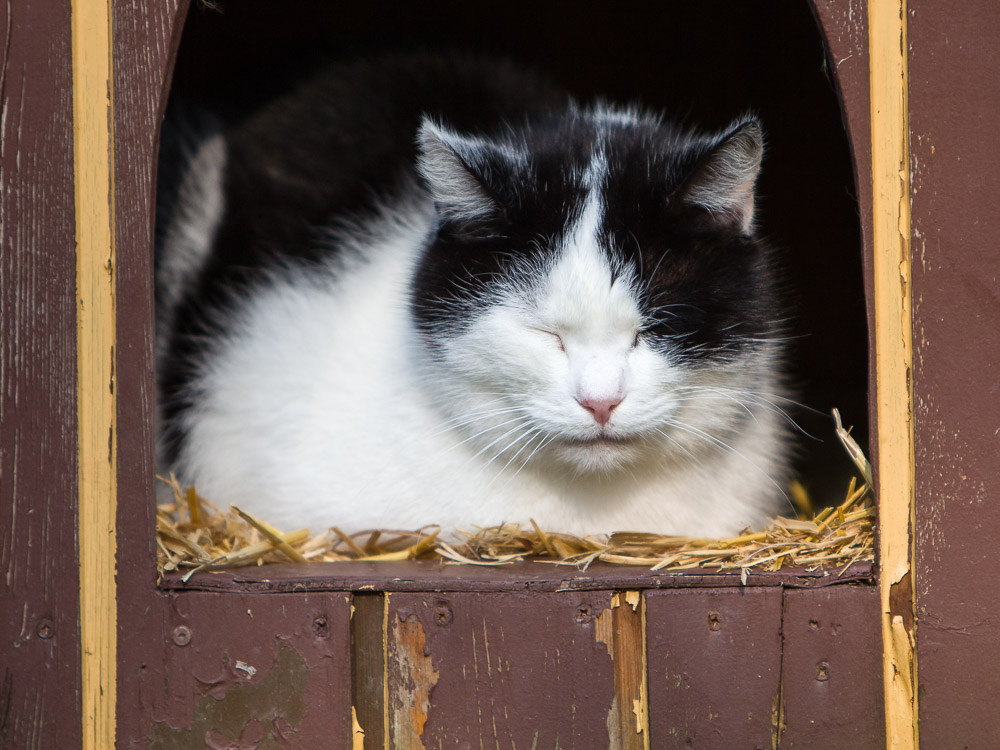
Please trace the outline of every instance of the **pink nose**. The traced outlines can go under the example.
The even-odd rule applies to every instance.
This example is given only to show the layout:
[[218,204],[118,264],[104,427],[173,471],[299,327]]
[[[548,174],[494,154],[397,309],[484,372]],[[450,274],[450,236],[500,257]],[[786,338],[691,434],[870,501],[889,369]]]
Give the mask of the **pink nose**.
[[611,397],[609,398],[585,398],[579,401],[584,408],[591,412],[595,420],[602,426],[606,425],[610,419],[612,410],[621,403],[622,397]]

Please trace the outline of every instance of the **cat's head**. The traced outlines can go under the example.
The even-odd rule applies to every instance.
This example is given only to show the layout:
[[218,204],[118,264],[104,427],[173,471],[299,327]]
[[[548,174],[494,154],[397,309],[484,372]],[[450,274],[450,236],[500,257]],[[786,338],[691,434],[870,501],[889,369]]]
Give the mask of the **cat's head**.
[[454,424],[485,457],[503,464],[545,460],[582,472],[626,470],[641,460],[685,461],[722,448],[756,410],[772,408],[781,308],[775,299],[774,263],[754,232],[754,193],[763,151],[761,127],[755,117],[744,117],[720,134],[694,134],[637,112],[596,107],[509,129],[498,137],[461,135],[426,119],[419,133],[419,168],[436,206],[439,226],[420,263],[413,296],[413,316],[428,354],[435,391]]

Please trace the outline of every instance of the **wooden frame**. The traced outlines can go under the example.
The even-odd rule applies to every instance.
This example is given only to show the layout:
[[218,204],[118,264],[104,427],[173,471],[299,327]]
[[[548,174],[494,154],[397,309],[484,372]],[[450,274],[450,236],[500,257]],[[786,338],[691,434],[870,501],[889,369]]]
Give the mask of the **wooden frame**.
[[[525,625],[507,606],[525,594],[546,613],[536,626],[575,647],[575,656],[546,663],[543,675],[552,689],[576,685],[575,670],[586,669],[592,688],[573,694],[583,716],[623,747],[656,747],[674,730],[745,732],[780,747],[839,747],[852,730],[856,748],[882,743],[881,729],[842,725],[870,709],[839,675],[864,672],[883,659],[886,746],[902,748],[988,743],[993,731],[992,694],[1000,687],[995,654],[976,645],[996,634],[996,597],[981,596],[996,563],[984,554],[1000,525],[1000,513],[984,501],[1000,491],[995,430],[1000,429],[1000,401],[994,394],[1000,350],[995,223],[991,224],[1000,160],[980,112],[1000,112],[1000,95],[994,93],[1000,25],[987,3],[817,0],[815,8],[829,41],[855,152],[873,315],[880,533],[878,610],[871,586],[829,585],[810,576],[754,574],[746,587],[734,578],[596,570],[586,577],[524,568],[497,574],[452,569],[335,567],[319,578],[291,567],[199,582],[191,592],[156,587],[149,514],[137,514],[118,499],[152,496],[148,430],[151,423],[151,202],[156,129],[187,2],[130,5],[112,0],[77,0],[70,10],[51,0],[14,5],[4,20],[0,216],[3,316],[0,529],[1,610],[19,614],[0,623],[5,650],[0,685],[0,747],[169,747],[226,723],[212,702],[234,690],[255,706],[279,683],[296,699],[280,709],[298,743],[351,739],[351,706],[369,744],[454,738],[457,724],[428,709],[428,695],[460,694],[456,676],[471,663],[493,664],[485,643]],[[773,681],[744,690],[756,706],[744,724],[731,714],[700,725],[687,715],[705,706],[689,696],[735,679],[720,663]],[[477,706],[503,695],[511,738],[540,699],[505,672],[490,672]],[[540,657],[527,630],[512,658],[525,673]],[[195,701],[158,686],[188,684],[193,677],[214,685]],[[738,658],[761,633],[763,661],[741,665]],[[221,595],[229,605],[225,634],[210,629]],[[257,733],[262,722],[251,717],[225,731]],[[569,718],[560,737],[580,737],[585,725]],[[855,569],[852,581],[871,581],[870,569]],[[322,712],[309,707],[316,695],[326,695]],[[678,688],[651,675],[676,676]]]

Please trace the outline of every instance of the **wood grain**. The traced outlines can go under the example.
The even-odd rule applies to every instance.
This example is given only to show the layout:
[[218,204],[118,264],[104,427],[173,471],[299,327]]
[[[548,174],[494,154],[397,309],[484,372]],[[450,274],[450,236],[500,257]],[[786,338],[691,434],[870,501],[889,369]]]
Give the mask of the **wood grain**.
[[885,747],[884,705],[880,675],[882,664],[878,589],[874,587],[841,586],[818,590],[785,592],[782,623],[782,701],[783,727],[779,750],[879,750]]
[[907,102],[906,1],[878,2],[869,4],[872,117],[872,150],[875,332],[879,458],[878,486],[880,585],[881,593],[887,739],[889,748],[909,749],[917,746],[917,696],[913,633],[912,566],[912,528],[914,509],[914,452],[912,374],[909,143]]
[[150,646],[162,637],[159,620],[148,615],[163,607],[163,594],[156,589],[153,488],[153,303],[152,282],[154,193],[158,136],[175,55],[188,2],[184,0],[124,2],[112,2],[114,32],[114,177],[116,188],[114,230],[117,238],[116,297],[116,350],[118,530],[119,569],[117,574],[118,640],[118,689],[117,726],[120,747],[146,748],[151,719],[142,712],[137,685],[141,675],[158,666],[150,660]]
[[1000,522],[1000,232],[1000,151],[995,130],[1000,101],[1000,12],[991,0],[947,1],[908,0],[908,21],[913,275],[914,403],[916,470],[915,579],[920,702],[920,738],[922,747],[997,747],[1000,725],[995,699],[1000,690],[1000,620],[1000,561],[996,553]]
[[608,723],[611,747],[626,750],[650,750],[650,740],[648,706],[647,663],[645,633],[645,599],[639,590],[616,592],[612,597],[612,610],[602,614],[600,619],[609,618],[611,631],[610,650],[614,663],[615,698]]
[[647,658],[649,674],[649,713],[653,748],[720,748],[739,739],[739,748],[771,748],[779,736],[782,589],[746,589],[742,590],[655,591],[646,593]]
[[386,714],[385,710],[386,640],[385,625],[388,594],[367,593],[353,595],[354,610],[351,619],[351,658],[352,704],[355,710],[357,721],[364,733],[363,744],[365,750],[377,750],[384,747]]
[[79,545],[82,717],[84,750],[100,750],[113,746],[115,735],[117,644],[116,560],[117,446],[115,364],[115,267],[113,151],[113,99],[110,0],[72,0],[74,149],[77,264],[77,362]]
[[78,550],[76,541],[77,497],[77,431],[74,184],[73,155],[72,49],[69,4],[53,0],[9,1],[0,6],[0,613],[0,746],[18,750],[81,747],[81,730]]
[[389,597],[387,667],[389,683],[390,747],[495,747],[584,748],[607,747],[615,683],[613,660],[597,623],[601,615],[611,609],[611,592],[568,592],[564,593],[393,594]]
[[679,588],[782,588],[822,587],[853,582],[874,583],[873,565],[869,562],[857,563],[848,568],[803,570],[787,568],[777,571],[750,571],[744,586],[740,570],[717,570],[651,571],[636,567],[596,563],[581,571],[574,567],[541,562],[525,562],[496,567],[445,565],[435,560],[400,562],[351,562],[311,563],[307,565],[279,564],[200,574],[183,583],[179,574],[164,575],[162,587],[167,590],[241,591],[263,592],[342,590],[363,591],[423,592],[430,591],[505,592],[532,591],[539,592]]

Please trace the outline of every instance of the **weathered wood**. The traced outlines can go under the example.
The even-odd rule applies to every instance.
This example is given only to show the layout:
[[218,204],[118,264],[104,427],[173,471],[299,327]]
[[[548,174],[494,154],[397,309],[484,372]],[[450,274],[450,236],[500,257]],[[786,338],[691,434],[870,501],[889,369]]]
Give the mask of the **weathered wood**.
[[384,747],[385,729],[385,693],[386,689],[385,666],[387,644],[385,635],[387,594],[354,594],[353,600],[354,608],[351,620],[351,659],[352,699],[357,721],[363,731],[364,750],[380,750]]
[[164,607],[148,616],[160,625],[159,639],[144,646],[149,662],[136,686],[147,727],[147,737],[129,738],[124,746],[160,750],[212,747],[309,747],[351,747],[350,595],[299,594],[274,597],[243,595],[221,597],[210,594],[187,593],[164,598]]
[[852,582],[874,582],[872,563],[856,563],[846,570],[839,568],[807,570],[787,568],[777,571],[749,571],[744,585],[740,570],[716,570],[650,571],[644,568],[606,564],[594,564],[582,571],[572,566],[561,566],[540,562],[525,562],[495,567],[444,564],[434,560],[399,562],[355,562],[311,563],[306,565],[278,564],[195,575],[185,584],[178,573],[164,576],[162,587],[167,590],[274,592],[303,591],[468,591],[472,592],[597,590],[683,588],[821,587]]
[[1000,694],[1000,652],[992,646],[1000,640],[1000,563],[995,552],[1000,520],[1000,334],[1000,223],[996,207],[1000,201],[1000,151],[997,147],[996,118],[1000,110],[1000,15],[994,2],[979,0],[969,2],[909,0],[909,96],[911,133],[914,369],[913,373],[916,468],[915,580],[921,747],[996,747],[1000,731],[995,695]]
[[73,748],[81,746],[79,585],[76,537],[77,473],[75,250],[71,36],[69,3],[46,0],[6,3],[0,14],[0,377],[0,610],[0,744],[5,748]]
[[826,41],[827,49],[827,72],[831,84],[838,93],[844,126],[848,134],[856,205],[859,221],[857,230],[860,234],[862,275],[867,312],[868,406],[869,457],[878,473],[878,442],[876,402],[871,396],[875,391],[875,317],[872,302],[874,296],[871,158],[871,112],[867,0],[812,0],[812,4]]
[[117,730],[120,747],[145,748],[150,722],[140,704],[137,683],[144,670],[157,668],[149,647],[162,638],[159,619],[147,615],[164,607],[155,584],[152,430],[153,416],[153,332],[152,279],[154,194],[158,135],[172,67],[188,0],[125,2],[117,0],[111,4],[113,16],[114,84],[114,150],[116,263],[116,352],[118,527],[119,566],[117,571],[119,630]]
[[914,669],[912,578],[912,526],[914,491],[914,436],[913,425],[910,224],[909,134],[907,116],[907,17],[905,0],[869,5],[872,119],[873,238],[877,421],[880,434],[877,483],[878,493],[880,581],[887,737],[890,748],[906,750],[917,747],[916,679]]
[[78,441],[78,530],[81,652],[82,750],[100,750],[114,744],[115,732],[117,645],[116,559],[117,553],[117,442],[115,362],[116,341],[115,296],[116,261],[113,212],[115,202],[113,128],[114,87],[112,78],[111,5],[107,0],[76,0],[72,5],[74,154],[76,227],[76,322]]
[[614,691],[613,643],[610,639],[611,592],[569,592],[565,593],[454,594],[431,596],[401,593],[388,595],[388,718],[392,747],[420,748],[461,747],[607,748]]
[[727,748],[738,739],[741,747],[761,750],[774,747],[780,727],[781,621],[782,589],[715,590],[646,592],[646,615],[650,732],[653,748]]
[[784,593],[781,711],[782,730],[778,750],[878,750],[885,747],[884,705],[881,674],[882,664],[878,589],[874,587],[839,586],[820,590],[791,590]]
[[611,652],[614,664],[615,697],[608,722],[611,748],[626,750],[650,750],[648,707],[647,665],[645,635],[645,601],[640,591],[626,591],[613,594],[609,623],[609,613],[602,613],[600,625],[611,625]]

